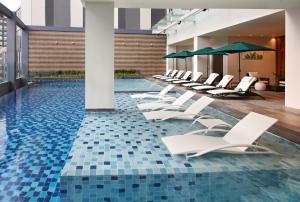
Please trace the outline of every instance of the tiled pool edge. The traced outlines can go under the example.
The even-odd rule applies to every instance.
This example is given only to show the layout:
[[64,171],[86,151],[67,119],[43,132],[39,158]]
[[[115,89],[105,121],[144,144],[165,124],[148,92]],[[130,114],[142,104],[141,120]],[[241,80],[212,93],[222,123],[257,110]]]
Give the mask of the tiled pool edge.
[[[156,175],[152,174],[144,175],[113,175],[91,176],[62,176],[61,181],[61,200],[65,201],[154,201],[227,201],[228,197],[233,201],[240,201],[241,197],[247,194],[259,194],[264,189],[273,188],[274,182],[283,181],[282,172],[278,170],[268,171],[217,172],[209,173],[192,173],[160,174]],[[277,199],[272,196],[265,196],[264,200],[271,201]],[[297,174],[300,170],[295,170],[293,172]],[[257,199],[263,199],[259,195]]]

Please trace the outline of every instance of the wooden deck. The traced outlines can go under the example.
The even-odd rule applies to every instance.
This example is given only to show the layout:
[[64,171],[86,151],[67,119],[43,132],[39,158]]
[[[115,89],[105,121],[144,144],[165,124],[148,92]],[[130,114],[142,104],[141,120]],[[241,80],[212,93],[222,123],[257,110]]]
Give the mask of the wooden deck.
[[[210,105],[230,115],[240,119],[250,112],[252,111],[273,117],[279,120],[269,131],[275,134],[283,137],[293,142],[300,144],[300,110],[288,108],[284,106],[284,97],[285,93],[281,92],[263,91],[258,92],[254,92],[262,96],[236,97],[232,97],[222,98],[214,97],[215,101]],[[188,90],[183,87],[176,86],[176,91],[181,92]],[[150,79],[156,82],[166,85],[165,82]],[[201,97],[203,94],[198,92],[197,97]]]

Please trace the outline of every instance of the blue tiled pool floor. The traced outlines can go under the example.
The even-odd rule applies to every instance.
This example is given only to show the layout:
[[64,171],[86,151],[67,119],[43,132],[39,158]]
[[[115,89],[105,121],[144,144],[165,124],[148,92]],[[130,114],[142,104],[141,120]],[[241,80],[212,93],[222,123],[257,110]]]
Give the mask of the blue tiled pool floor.
[[[161,137],[169,135],[180,134],[197,129],[201,129],[202,125],[193,125],[187,121],[177,121],[155,122],[145,120],[142,114],[136,107],[136,103],[127,93],[118,93],[116,96],[117,110],[113,112],[86,114],[83,120],[65,166],[62,172],[62,199],[67,200],[88,200],[95,201],[99,200],[124,201],[155,201],[159,200],[174,201],[215,201],[226,201],[230,195],[234,200],[246,198],[250,191],[258,192],[258,187],[269,187],[276,182],[280,182],[288,174],[282,174],[285,172],[291,175],[289,170],[300,170],[300,160],[295,158],[280,157],[271,155],[250,156],[246,155],[211,154],[188,161],[182,156],[171,156],[161,141]],[[238,121],[212,108],[207,108],[205,114],[211,114],[233,124]],[[268,142],[270,147],[276,147],[281,139],[266,133],[260,142]],[[288,147],[292,154],[300,149],[295,145],[287,145],[283,143],[280,152],[287,152]],[[295,193],[295,197],[299,197],[299,193],[294,190],[285,189],[286,192]],[[252,178],[259,178],[259,180],[251,182]],[[269,180],[272,175],[274,181]],[[299,183],[295,188],[300,188]],[[210,134],[220,136],[221,134]],[[240,192],[239,187],[244,190]],[[141,178],[145,178],[144,182]]]

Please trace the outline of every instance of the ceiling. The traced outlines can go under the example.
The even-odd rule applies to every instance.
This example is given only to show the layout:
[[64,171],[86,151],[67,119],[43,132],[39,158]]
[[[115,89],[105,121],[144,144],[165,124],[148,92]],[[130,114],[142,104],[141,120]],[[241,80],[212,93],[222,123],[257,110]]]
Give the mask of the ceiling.
[[250,8],[256,9],[260,8],[269,9],[280,9],[289,8],[300,7],[300,0],[82,0],[82,2],[115,2],[115,7],[124,8],[245,8],[252,9]]
[[281,36],[285,34],[285,13],[286,12],[282,11],[277,13],[263,17],[250,21],[233,26],[213,32],[206,34],[206,36],[260,36],[268,36],[272,37]]
[[[285,15],[284,11],[283,11],[263,17],[250,21],[246,22],[233,26],[209,33],[203,36],[214,37],[272,37],[281,36],[285,35]],[[193,46],[193,39],[188,39],[174,44],[172,45],[179,46]]]

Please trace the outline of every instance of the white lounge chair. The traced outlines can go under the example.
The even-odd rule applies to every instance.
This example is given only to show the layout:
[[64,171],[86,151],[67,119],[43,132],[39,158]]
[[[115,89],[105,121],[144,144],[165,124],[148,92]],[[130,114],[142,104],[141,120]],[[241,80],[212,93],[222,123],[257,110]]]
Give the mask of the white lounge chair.
[[131,95],[131,98],[138,99],[159,99],[170,98],[170,96],[166,96],[166,95],[169,91],[175,87],[174,85],[169,85],[167,86],[159,92],[152,92],[137,94]]
[[196,72],[192,75],[194,76],[189,80],[182,80],[174,81],[171,83],[178,84],[183,84],[190,83],[194,83],[199,81],[203,74],[202,72]]
[[183,104],[185,103],[193,97],[196,93],[191,91],[188,91],[186,92],[176,99],[173,103],[159,102],[143,103],[136,106],[141,110],[153,110],[166,109],[173,110],[182,108]]
[[187,71],[182,77],[183,78],[177,79],[179,78],[170,79],[165,80],[168,82],[178,81],[182,80],[186,80],[191,76],[192,72],[191,71]]
[[212,85],[216,79],[219,75],[220,74],[215,73],[211,73],[210,75],[205,82],[201,83],[197,82],[185,84],[183,84],[183,86],[188,87],[190,88],[194,86],[207,85]]
[[180,79],[182,76],[184,72],[185,71],[182,70],[178,71],[176,75],[172,78],[162,78],[164,79],[160,78],[160,79],[166,81],[172,79]]
[[167,76],[164,76],[157,78],[162,80],[172,78],[178,73],[178,70],[173,70],[171,74]]
[[235,76],[229,75],[225,75],[225,77],[224,75],[222,79],[216,86],[208,85],[196,86],[192,87],[192,89],[200,91],[209,90],[215,89],[218,88],[226,88],[230,82],[231,82],[234,77]]
[[163,75],[154,75],[151,77],[155,78],[159,78],[163,76],[169,76],[173,70],[169,70],[171,69],[167,70],[165,74]]
[[242,79],[236,88],[232,90],[228,89],[220,89],[210,90],[206,92],[209,93],[212,95],[225,96],[230,94],[245,95],[250,88],[252,84],[256,81],[256,78],[254,77],[250,77],[246,76],[242,78]]
[[143,114],[147,120],[161,120],[174,119],[193,120],[198,116],[200,112],[212,102],[214,101],[214,99],[204,96],[201,97],[201,98],[196,101],[191,105],[184,111],[183,112],[177,111],[160,110],[158,111],[144,112]]
[[[220,137],[204,136],[202,131],[194,131],[183,135],[179,135],[164,137],[162,139],[163,143],[165,144],[172,155],[185,154],[187,159],[190,158],[200,156],[212,152],[222,152],[237,153],[248,154],[271,153],[278,154],[278,153],[270,149],[263,146],[253,145],[254,142],[268,129],[278,120],[264,115],[252,112],[245,117],[241,120],[231,129],[227,133],[224,137]],[[251,148],[263,150],[264,151],[247,151],[248,148]]]

